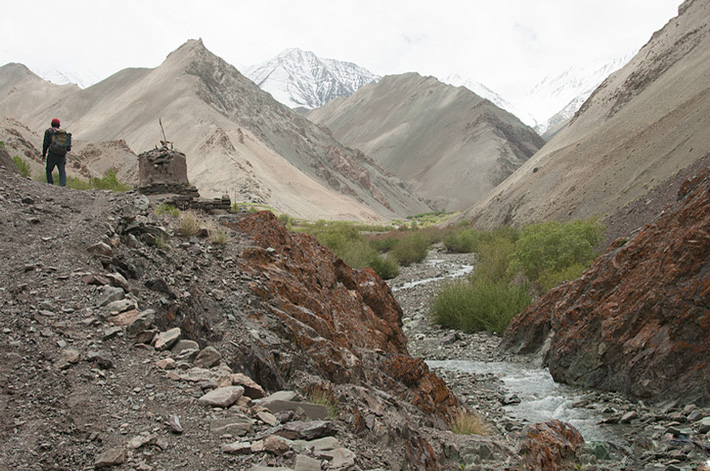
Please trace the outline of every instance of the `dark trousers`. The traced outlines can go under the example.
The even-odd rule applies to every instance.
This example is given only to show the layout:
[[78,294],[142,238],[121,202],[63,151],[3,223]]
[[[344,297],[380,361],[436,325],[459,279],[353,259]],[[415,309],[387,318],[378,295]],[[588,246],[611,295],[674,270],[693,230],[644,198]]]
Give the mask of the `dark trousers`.
[[59,156],[55,154],[48,153],[46,163],[46,173],[47,183],[54,184],[52,173],[56,165],[59,173],[59,185],[64,187],[66,184],[66,175],[65,171],[66,157],[64,156]]

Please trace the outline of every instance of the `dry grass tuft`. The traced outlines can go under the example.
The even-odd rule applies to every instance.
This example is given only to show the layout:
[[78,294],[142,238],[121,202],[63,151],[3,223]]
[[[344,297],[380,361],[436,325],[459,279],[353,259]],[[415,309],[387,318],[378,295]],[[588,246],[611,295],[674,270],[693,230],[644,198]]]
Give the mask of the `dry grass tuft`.
[[490,432],[490,427],[486,420],[478,413],[466,411],[463,411],[458,413],[451,426],[451,431],[456,434],[463,435],[488,435]]

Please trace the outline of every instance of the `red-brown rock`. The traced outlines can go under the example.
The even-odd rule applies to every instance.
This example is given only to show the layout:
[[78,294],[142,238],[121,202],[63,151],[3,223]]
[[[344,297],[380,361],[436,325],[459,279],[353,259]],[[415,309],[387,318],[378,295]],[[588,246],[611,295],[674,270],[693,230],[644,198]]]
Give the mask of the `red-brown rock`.
[[522,353],[539,351],[545,347],[545,361],[556,381],[623,392],[634,398],[675,399],[706,405],[710,403],[710,171],[689,181],[679,191],[679,201],[629,241],[618,240],[578,279],[554,289],[514,319],[505,334],[502,347]]
[[519,446],[519,453],[524,471],[571,471],[575,469],[575,452],[584,443],[584,439],[574,427],[558,420],[529,425],[522,430],[522,439]]
[[370,269],[353,270],[311,236],[290,232],[270,211],[248,215],[238,221],[237,229],[253,238],[254,246],[245,249],[240,259],[243,271],[260,280],[250,283],[251,291],[262,299],[280,324],[279,329],[288,331],[296,355],[313,362],[321,376],[334,383],[375,384],[412,402],[422,410],[444,421],[451,419],[457,410],[457,401],[441,379],[434,374],[422,360],[412,358],[408,355],[405,337],[401,329],[402,311],[385,282]]

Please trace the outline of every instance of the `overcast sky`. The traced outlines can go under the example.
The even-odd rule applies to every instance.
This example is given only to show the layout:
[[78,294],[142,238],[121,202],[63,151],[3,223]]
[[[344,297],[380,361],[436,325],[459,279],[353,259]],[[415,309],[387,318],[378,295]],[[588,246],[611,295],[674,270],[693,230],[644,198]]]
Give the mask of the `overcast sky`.
[[0,65],[19,61],[35,71],[57,69],[106,77],[126,67],[156,67],[186,40],[201,38],[207,48],[241,70],[248,65],[264,62],[285,49],[294,47],[315,52],[318,56],[354,62],[379,75],[413,72],[444,78],[453,72],[478,81],[507,98],[525,93],[546,75],[556,75],[570,67],[606,62],[639,48],[676,13],[681,0],[247,0],[126,0],[118,1],[90,0],[40,1],[0,0]]

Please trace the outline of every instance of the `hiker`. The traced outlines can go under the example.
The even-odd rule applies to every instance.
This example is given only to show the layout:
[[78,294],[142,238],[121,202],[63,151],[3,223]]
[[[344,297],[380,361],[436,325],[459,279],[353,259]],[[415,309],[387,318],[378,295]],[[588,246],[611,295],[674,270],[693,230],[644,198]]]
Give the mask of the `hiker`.
[[56,165],[59,173],[59,186],[66,186],[66,173],[65,169],[66,163],[66,153],[71,150],[71,134],[61,129],[60,128],[60,119],[54,118],[51,122],[51,127],[46,130],[44,136],[42,155],[44,161],[46,157],[46,173],[47,183],[54,184],[52,173]]

